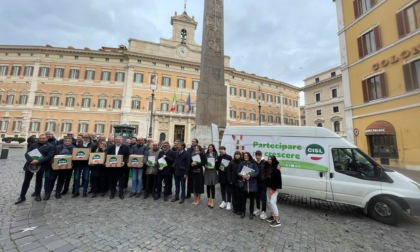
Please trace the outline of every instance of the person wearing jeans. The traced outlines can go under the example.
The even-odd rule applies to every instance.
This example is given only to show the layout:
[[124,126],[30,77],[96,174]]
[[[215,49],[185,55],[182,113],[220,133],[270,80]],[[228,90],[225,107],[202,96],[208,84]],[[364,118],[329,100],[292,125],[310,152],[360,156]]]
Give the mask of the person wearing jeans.
[[255,161],[258,166],[260,173],[259,171],[258,182],[258,191],[255,196],[256,204],[257,209],[254,211],[254,215],[259,217],[263,220],[267,218],[266,212],[267,198],[266,194],[267,188],[265,183],[266,173],[266,167],[267,163],[266,160],[262,159],[262,153],[259,149],[255,153]]
[[226,149],[223,145],[219,147],[219,152],[220,154],[218,158],[218,162],[216,163],[216,167],[218,171],[219,180],[221,191],[222,198],[222,202],[219,207],[223,209],[230,210],[232,209],[232,188],[230,184],[228,176],[228,172],[231,168],[230,162],[233,158],[231,156],[226,154]]
[[[72,198],[78,197],[80,194],[79,195],[80,181],[80,177],[82,174],[83,180],[83,197],[87,197],[89,182],[90,168],[89,170],[88,160],[75,160],[74,162],[73,160],[74,174],[74,185],[75,191],[73,195],[72,194]],[[82,137],[82,141],[77,142],[75,148],[84,148],[93,150],[95,146],[93,144],[90,140],[90,135],[85,133]]]
[[268,199],[268,204],[272,212],[271,216],[267,220],[270,224],[271,227],[277,227],[281,226],[277,204],[278,189],[282,189],[282,182],[280,168],[279,163],[275,156],[268,156],[268,163],[266,173],[266,180],[267,190],[266,194]]
[[[249,219],[253,220],[254,202],[255,194],[258,190],[258,180],[259,170],[257,165],[248,151],[243,154],[243,160],[239,166],[238,175],[237,173],[238,178],[243,180],[243,183],[240,188],[241,188],[240,204],[241,218],[245,218],[246,207],[246,203],[248,196],[250,199],[249,210],[250,212]],[[243,170],[245,166],[246,167],[252,169],[252,172],[245,173]]]
[[[147,161],[149,153],[149,149],[143,137],[139,137],[138,140],[138,144],[134,145],[131,149],[131,153],[129,154],[139,155],[143,155],[143,162],[137,167],[132,169],[132,191],[130,195],[129,196],[130,198],[134,196],[137,198],[140,197],[140,194],[143,187],[143,173],[146,166]],[[132,164],[128,164],[130,168],[130,166]]]
[[179,204],[180,204],[184,203],[185,195],[185,187],[187,176],[186,172],[188,168],[191,164],[191,155],[189,155],[185,149],[186,147],[185,143],[180,143],[178,152],[176,156],[174,164],[175,176],[175,189],[176,187],[175,197],[170,201],[174,202],[179,200]]

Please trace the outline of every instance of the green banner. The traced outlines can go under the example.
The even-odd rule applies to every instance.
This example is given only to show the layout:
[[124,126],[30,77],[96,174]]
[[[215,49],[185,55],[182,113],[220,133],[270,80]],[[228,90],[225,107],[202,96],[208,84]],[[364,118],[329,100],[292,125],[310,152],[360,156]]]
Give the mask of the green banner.
[[312,163],[304,162],[300,161],[288,160],[281,160],[280,163],[281,168],[286,168],[301,169],[312,170],[317,171],[326,172],[328,171],[328,167]]

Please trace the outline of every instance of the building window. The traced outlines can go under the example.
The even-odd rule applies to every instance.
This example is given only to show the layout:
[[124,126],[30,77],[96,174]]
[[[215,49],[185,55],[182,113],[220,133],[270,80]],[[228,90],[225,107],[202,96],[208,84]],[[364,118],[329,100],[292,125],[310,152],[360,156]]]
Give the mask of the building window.
[[232,119],[236,119],[236,109],[230,109],[230,118]]
[[283,104],[286,105],[287,105],[287,98],[285,97],[283,97]]
[[192,85],[193,90],[198,90],[199,85],[199,81],[195,80],[193,80]]
[[98,101],[98,108],[102,109],[106,109],[107,101],[107,99],[105,98],[99,98]]
[[51,122],[47,122],[45,126],[45,131],[50,131],[55,132],[56,124],[56,122],[50,121]]
[[230,95],[232,96],[236,96],[236,88],[234,87],[230,87]]
[[54,96],[50,97],[50,106],[54,106],[57,107],[59,103],[59,97],[57,96]]
[[117,72],[116,77],[116,81],[119,82],[124,82],[125,77],[125,73],[123,72]]
[[323,127],[323,124],[322,123],[318,123],[317,126],[318,127]]
[[245,111],[241,111],[240,114],[240,119],[242,120],[246,120],[246,112]]
[[163,76],[162,79],[162,86],[169,87],[171,86],[171,78],[166,76]]
[[264,114],[260,114],[260,122],[263,123],[265,122],[265,115]]
[[420,1],[417,1],[417,2],[408,7],[401,11],[396,14],[398,31],[399,35],[400,38],[406,35],[407,34],[419,29],[420,25]]
[[289,119],[288,118],[284,118],[284,124],[287,125],[289,124]]
[[240,97],[246,98],[246,90],[244,89],[240,89]]
[[2,76],[6,76],[8,72],[8,66],[0,66],[0,75]]
[[22,128],[22,121],[14,121],[12,129],[14,132],[20,132]]
[[316,112],[317,116],[321,116],[322,114],[321,110],[316,110]]
[[359,58],[361,58],[369,54],[378,50],[382,47],[380,36],[379,27],[377,26],[357,39],[358,46]]
[[64,74],[64,68],[55,68],[54,75],[55,78],[63,78]]
[[357,18],[368,11],[376,4],[376,0],[354,0],[353,3],[355,18]]
[[370,155],[373,157],[379,158],[384,157],[394,158],[398,158],[398,151],[396,137],[395,135],[369,135],[367,136],[368,140],[368,143],[370,151]]
[[78,79],[79,77],[79,69],[70,69],[70,73],[69,78],[72,79]]
[[256,116],[255,112],[251,112],[250,115],[250,121],[251,121],[255,122],[256,120]]
[[249,94],[251,99],[256,99],[256,92],[255,91],[251,91],[250,89]]
[[403,66],[404,77],[405,81],[406,91],[409,91],[417,89],[420,87],[420,60],[417,60]]
[[335,72],[331,72],[331,77],[335,77],[336,76],[336,72],[334,71]]
[[318,83],[320,80],[318,76],[316,79],[315,77],[315,83]]
[[32,66],[26,66],[25,69],[25,76],[32,76],[33,74],[34,67]]
[[40,67],[39,70],[39,77],[48,77],[49,73],[49,69],[51,68],[47,67]]
[[115,99],[113,102],[113,108],[116,109],[120,109],[121,107],[122,101],[118,99]]
[[143,83],[143,74],[141,73],[135,73],[134,76],[134,82],[137,83]]
[[334,132],[338,133],[339,131],[340,133],[340,122],[339,121],[335,121],[334,124]]
[[67,97],[66,100],[66,107],[74,107],[75,99],[74,97]]
[[35,100],[34,104],[37,106],[43,106],[44,102],[44,96],[40,95],[36,95],[38,96],[35,96]]
[[13,66],[12,71],[12,76],[19,76],[20,74],[21,66]]
[[161,103],[161,111],[168,111],[169,105],[168,107],[168,103]]
[[135,110],[140,110],[140,105],[141,105],[139,100],[133,100],[132,103],[132,109]]
[[184,112],[184,105],[180,104],[178,105],[177,106],[177,112]]
[[186,80],[184,79],[178,79],[178,88],[185,88],[186,86]]
[[25,105],[27,104],[28,96],[29,95],[20,95],[19,100],[19,104],[21,105]]
[[82,98],[82,108],[90,108],[90,104],[91,98]]
[[387,89],[385,79],[385,74],[381,74],[376,76],[375,76],[365,80],[363,80],[362,85],[363,92],[364,102],[367,102],[381,98],[387,97]]
[[104,81],[110,81],[110,77],[111,73],[110,71],[102,71],[102,75],[101,80]]
[[276,124],[279,124],[280,126],[281,122],[281,117],[280,116],[276,116]]
[[268,115],[268,123],[273,123],[273,116],[272,115]]
[[261,92],[260,91],[259,97],[259,101],[264,101],[265,99],[265,94]]
[[30,128],[29,126],[31,132],[39,132],[40,126],[40,122],[31,122],[30,124]]
[[85,77],[86,80],[94,80],[95,71],[93,70],[86,70]]
[[332,98],[337,98],[338,94],[337,96],[337,90],[338,89],[334,88],[331,90],[331,94]]
[[71,132],[72,127],[72,123],[66,122],[62,124],[62,131],[63,133],[70,132]]
[[273,96],[271,94],[267,94],[267,102],[272,102],[273,100]]
[[334,106],[333,109],[333,113],[339,113],[339,107],[338,106]]
[[87,133],[88,131],[89,126],[87,122],[81,122],[83,123],[79,123],[79,128],[78,132],[81,133]]
[[13,105],[14,101],[14,99],[15,95],[13,94],[8,94],[6,98],[6,104]]
[[294,107],[299,107],[299,103],[296,99],[294,102]]
[[95,124],[95,132],[98,134],[103,134],[104,132],[105,125],[102,123],[99,123]]
[[[316,102],[320,102],[321,100],[321,98],[320,93],[316,93],[315,96],[315,100]],[[286,103],[287,105],[287,102]]]

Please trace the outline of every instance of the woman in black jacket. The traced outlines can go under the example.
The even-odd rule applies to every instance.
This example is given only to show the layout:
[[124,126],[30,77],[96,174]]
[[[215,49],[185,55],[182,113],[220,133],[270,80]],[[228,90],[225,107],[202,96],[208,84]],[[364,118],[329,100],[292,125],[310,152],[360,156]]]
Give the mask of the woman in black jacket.
[[268,164],[266,170],[266,174],[267,196],[267,202],[272,212],[270,217],[266,219],[270,224],[271,227],[277,227],[281,226],[279,218],[279,212],[277,207],[277,203],[278,189],[282,189],[282,181],[279,163],[275,156],[268,156]]
[[232,185],[232,209],[234,214],[236,214],[240,215],[241,214],[239,209],[240,209],[239,203],[240,203],[239,199],[241,192],[241,188],[240,190],[239,185],[237,177],[237,172],[242,161],[242,156],[241,152],[237,151],[234,154],[232,161],[230,163],[228,171],[228,180],[231,185]]
[[190,174],[191,178],[189,178],[188,189],[188,191],[194,194],[194,200],[192,204],[195,205],[199,205],[200,203],[200,198],[202,193],[203,195],[204,191],[204,183],[203,166],[207,163],[207,159],[204,153],[203,149],[200,145],[196,145],[192,153],[192,157],[194,158],[197,154],[200,158],[201,162],[196,161],[192,160],[191,166],[186,174]]

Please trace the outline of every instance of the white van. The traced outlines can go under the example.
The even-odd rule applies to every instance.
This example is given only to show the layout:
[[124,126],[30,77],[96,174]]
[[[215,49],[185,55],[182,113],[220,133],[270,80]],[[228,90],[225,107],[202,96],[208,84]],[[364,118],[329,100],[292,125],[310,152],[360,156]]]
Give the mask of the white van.
[[282,174],[283,187],[281,193],[290,194],[353,205],[363,208],[365,213],[370,215],[375,219],[386,224],[395,225],[399,222],[404,210],[412,215],[420,215],[420,184],[393,170],[384,168],[352,144],[328,129],[317,127],[269,126],[226,127],[221,145],[225,146],[228,154],[232,155],[237,150],[243,152],[247,151],[254,155],[256,150],[261,150],[265,159],[272,155],[276,156],[280,163]]

